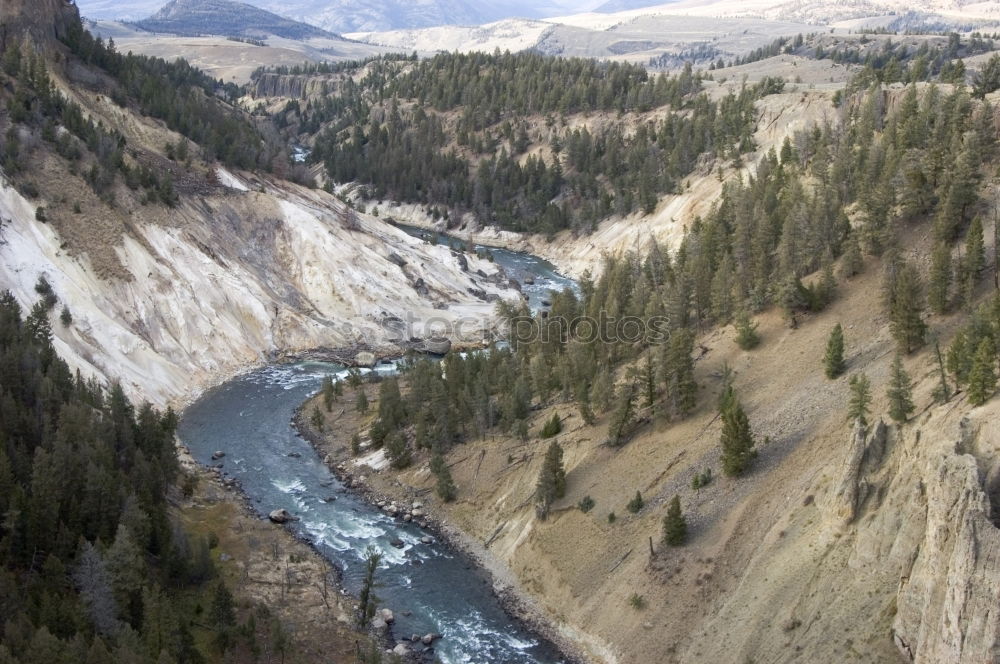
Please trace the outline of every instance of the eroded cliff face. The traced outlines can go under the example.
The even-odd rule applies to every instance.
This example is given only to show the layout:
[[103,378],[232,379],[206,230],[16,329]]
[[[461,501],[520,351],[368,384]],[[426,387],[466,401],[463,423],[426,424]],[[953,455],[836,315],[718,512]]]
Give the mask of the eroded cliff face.
[[400,352],[395,342],[430,334],[429,324],[459,341],[475,342],[490,325],[493,298],[516,296],[480,277],[475,270],[496,271],[493,265],[469,256],[467,269],[447,247],[427,244],[373,218],[355,214],[352,221],[343,205],[325,193],[270,180],[251,180],[221,171],[222,193],[185,199],[167,214],[170,224],[144,223],[140,216],[113,248],[121,265],[119,277],[98,276],[89,255],[69,252],[64,239],[52,226],[35,220],[35,208],[0,177],[0,289],[10,289],[27,310],[38,298],[34,285],[43,274],[74,319],[68,327],[59,323],[57,307],[52,316],[57,350],[74,366],[109,380],[120,380],[133,396],[162,404],[190,396],[204,386],[241,369],[287,353],[320,348],[369,348]]
[[996,464],[996,452],[1000,442],[996,423],[997,409],[988,407],[972,411],[949,436],[947,431],[920,446],[919,435],[913,443],[920,462],[919,482],[923,501],[916,501],[907,518],[919,520],[923,511],[925,525],[922,539],[912,542],[914,561],[909,573],[901,579],[897,602],[898,612],[893,623],[894,639],[901,652],[909,661],[928,664],[938,662],[994,662],[1000,659],[1000,537],[985,481]]
[[78,20],[79,14],[75,3],[65,0],[4,0],[0,5],[0,47],[5,48],[11,39],[21,40],[29,35],[40,44],[45,44],[65,35],[70,26]]

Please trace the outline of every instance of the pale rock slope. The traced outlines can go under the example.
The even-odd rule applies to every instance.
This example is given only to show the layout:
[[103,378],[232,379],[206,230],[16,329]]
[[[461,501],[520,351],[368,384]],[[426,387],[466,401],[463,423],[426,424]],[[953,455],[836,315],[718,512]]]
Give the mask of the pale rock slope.
[[[201,388],[246,367],[257,365],[282,355],[311,349],[365,347],[393,352],[392,340],[430,334],[427,324],[446,329],[463,319],[470,343],[489,323],[493,304],[469,293],[469,289],[511,298],[513,291],[500,290],[474,273],[478,269],[496,272],[493,265],[469,256],[467,272],[448,248],[426,244],[376,219],[358,214],[358,231],[347,228],[344,206],[327,194],[272,180],[250,180],[222,171],[220,180],[226,187],[217,195],[186,199],[170,213],[171,224],[136,223],[115,249],[126,278],[98,277],[88,255],[72,254],[52,226],[35,220],[35,208],[0,177],[0,289],[10,289],[27,310],[38,297],[33,286],[43,274],[74,318],[66,328],[52,315],[57,350],[74,367],[107,380],[120,380],[131,395],[162,404],[190,397]],[[401,330],[396,319],[415,321],[412,330]]]

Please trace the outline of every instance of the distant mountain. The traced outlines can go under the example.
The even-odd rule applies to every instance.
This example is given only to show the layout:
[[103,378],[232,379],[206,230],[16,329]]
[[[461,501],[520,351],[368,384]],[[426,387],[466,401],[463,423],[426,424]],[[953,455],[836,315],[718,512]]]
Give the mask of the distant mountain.
[[663,0],[607,0],[593,11],[601,13],[614,13],[622,11],[626,11],[664,4]]
[[153,32],[161,32],[183,35],[194,35],[207,34],[246,37],[265,37],[270,35],[297,40],[313,38],[337,38],[334,34],[317,27],[283,17],[255,6],[229,0],[171,0],[156,13],[148,18],[136,23],[140,28]]
[[975,0],[839,0],[835,2],[828,0],[676,0],[665,2],[661,0],[609,0],[597,8],[596,12],[609,13],[624,11],[641,11],[659,14],[674,13],[682,15],[710,17],[739,17],[799,21],[818,24],[826,24],[872,17],[913,13],[940,17],[961,23],[970,20],[991,21],[1000,20],[1000,2]]
[[560,8],[544,0],[540,2],[490,0],[288,0],[281,3],[280,8],[273,6],[274,0],[254,0],[260,5],[297,19],[340,33],[421,28],[444,25],[479,25],[510,17],[535,18],[556,13]]
[[[540,0],[534,3],[527,0],[251,0],[250,5],[336,33],[420,28],[441,25],[478,25],[512,17],[535,18],[576,12],[593,8],[601,0]],[[164,0],[131,0],[127,3],[117,0],[77,0],[81,14],[89,19],[126,20],[134,21],[147,18],[159,9]],[[207,0],[200,3],[185,3],[191,5],[206,4]]]

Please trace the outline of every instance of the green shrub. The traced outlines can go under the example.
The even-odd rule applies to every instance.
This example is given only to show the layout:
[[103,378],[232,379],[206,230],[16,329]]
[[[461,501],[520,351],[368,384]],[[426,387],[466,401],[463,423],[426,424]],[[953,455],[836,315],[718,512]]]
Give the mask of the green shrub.
[[637,489],[635,496],[628,502],[627,507],[628,511],[634,514],[639,512],[644,506],[644,501],[640,493]]
[[543,439],[552,437],[559,434],[562,430],[561,420],[560,419],[558,413],[554,413],[550,419],[543,425],[540,436]]

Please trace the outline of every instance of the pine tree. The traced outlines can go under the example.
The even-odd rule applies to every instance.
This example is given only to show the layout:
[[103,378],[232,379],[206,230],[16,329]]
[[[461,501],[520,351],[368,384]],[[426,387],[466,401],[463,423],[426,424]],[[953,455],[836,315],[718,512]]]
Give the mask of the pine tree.
[[838,378],[846,369],[846,363],[844,357],[844,340],[842,327],[839,322],[833,329],[829,337],[824,358],[824,364],[826,376],[831,379]]
[[566,491],[566,478],[562,460],[564,452],[557,442],[553,441],[547,449],[536,487],[536,499],[537,503],[536,510],[540,518],[545,518],[551,505],[555,500],[564,496]]
[[643,508],[645,504],[640,492],[637,489],[635,496],[631,499],[627,505],[627,509],[629,512],[634,514],[639,512]]
[[680,546],[685,543],[687,536],[687,524],[681,509],[679,496],[675,495],[671,500],[667,513],[663,521],[663,534],[662,539],[665,545],[675,547]]
[[360,594],[357,626],[361,630],[365,629],[374,616],[378,601],[374,591],[377,586],[375,575],[384,555],[374,546],[370,545],[366,548],[364,556],[365,570]]
[[334,384],[331,376],[327,375],[323,380],[321,389],[325,408],[327,412],[330,412],[336,399]]
[[405,435],[400,431],[395,431],[387,437],[385,444],[386,456],[389,461],[391,467],[395,469],[403,469],[409,466],[412,461],[410,450]]
[[969,373],[968,388],[969,402],[975,406],[983,405],[992,397],[996,390],[997,384],[997,376],[994,366],[996,362],[996,351],[991,337],[985,337],[980,343],[974,356],[971,369]]
[[369,407],[369,403],[364,388],[359,388],[357,392],[356,403],[356,412],[363,414],[367,413]]
[[906,354],[921,346],[924,342],[927,327],[921,317],[921,310],[923,305],[921,280],[915,266],[905,261],[901,261],[887,288],[891,333]]
[[934,312],[938,314],[943,314],[947,312],[949,305],[949,294],[952,278],[952,259],[951,250],[946,242],[938,242],[932,254],[932,263],[930,273],[930,282],[928,288],[928,302]]
[[450,471],[444,458],[439,451],[435,450],[430,463],[430,468],[437,480],[436,487],[436,491],[439,497],[445,502],[452,502],[455,498],[457,493],[457,489],[453,481]]
[[848,411],[848,420],[860,420],[863,425],[867,425],[867,418],[870,413],[871,393],[870,381],[864,373],[852,376],[850,380],[850,395]]
[[626,443],[633,429],[635,418],[635,382],[629,381],[621,386],[616,406],[609,423],[607,444],[612,447],[620,447]]
[[558,414],[559,413],[553,413],[552,417],[544,423],[539,436],[544,439],[558,435],[562,430],[562,422]]
[[971,223],[966,235],[965,248],[965,271],[975,278],[981,273],[985,266],[985,251],[983,225],[980,217],[976,216]]
[[951,389],[948,382],[947,374],[939,343],[937,339],[934,340],[934,348],[939,377],[939,382],[933,393],[934,399],[941,403],[945,403],[949,401],[951,397]]
[[890,382],[886,392],[889,402],[889,414],[892,419],[900,423],[905,422],[916,408],[912,399],[912,381],[904,369],[901,354],[897,352],[891,368]]
[[961,330],[954,337],[947,353],[947,368],[952,375],[956,385],[961,386],[967,383],[976,347],[965,330]]
[[853,277],[861,272],[863,268],[863,258],[857,234],[852,232],[848,237],[845,250],[841,260],[841,267],[840,272],[842,277],[847,278]]
[[574,391],[576,401],[582,421],[588,426],[593,425],[595,421],[595,417],[591,408],[590,393],[590,388],[585,380],[580,380]]
[[824,308],[833,301],[836,295],[837,285],[834,274],[832,258],[824,263],[820,279],[817,285],[816,292],[817,305],[819,309]]
[[677,418],[684,418],[691,414],[696,406],[697,392],[697,384],[694,379],[694,362],[693,358],[694,334],[688,329],[678,329],[673,332],[665,354],[664,371],[671,416]]
[[758,324],[754,322],[746,311],[741,311],[737,316],[734,325],[736,333],[736,344],[743,350],[750,350],[754,348],[759,344],[760,340],[757,330]]
[[311,423],[314,428],[321,433],[323,433],[325,428],[325,419],[323,413],[319,407],[313,407],[311,418]]
[[648,408],[653,406],[656,400],[656,373],[653,365],[652,354],[647,354],[646,361],[643,367],[642,373],[642,377],[644,397],[644,407]]
[[754,448],[755,442],[748,418],[740,402],[736,398],[728,399],[721,414],[722,422],[722,431],[720,439],[722,454],[723,471],[728,476],[738,476],[745,472],[756,455]]

